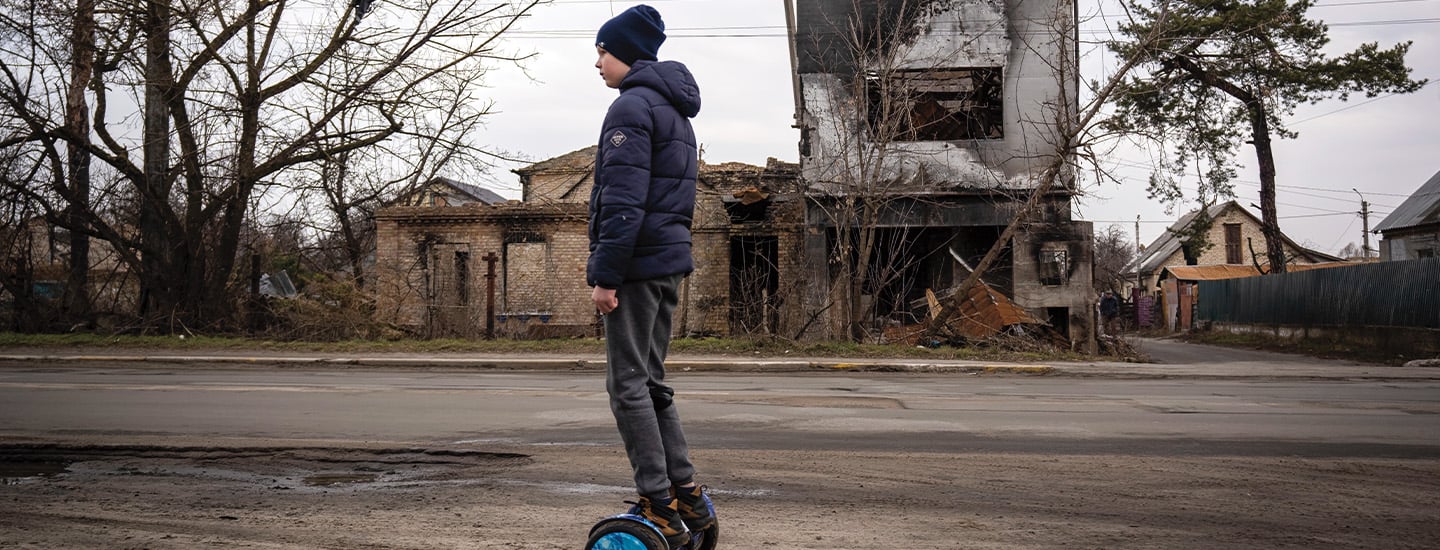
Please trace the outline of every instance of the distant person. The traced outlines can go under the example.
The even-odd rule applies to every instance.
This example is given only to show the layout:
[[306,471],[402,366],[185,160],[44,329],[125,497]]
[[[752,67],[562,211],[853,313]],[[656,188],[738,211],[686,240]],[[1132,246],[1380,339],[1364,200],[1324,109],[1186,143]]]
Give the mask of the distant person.
[[657,61],[658,49],[666,38],[660,14],[651,6],[641,5],[626,10],[602,25],[596,35],[597,67],[606,85],[621,91],[603,119],[590,202],[588,284],[593,287],[592,300],[604,320],[607,360],[607,388],[612,409],[633,470],[642,515],[657,525],[673,548],[689,541],[689,530],[705,530],[715,521],[702,496],[704,488],[696,483],[672,388],[665,383],[665,366],[680,281],[695,268],[691,252],[691,229],[698,172],[698,147],[690,120],[700,111],[698,86],[686,66],[676,61]]
[[1116,335],[1118,331],[1119,301],[1112,291],[1106,290],[1101,297],[1099,305],[1099,309],[1103,325],[1104,334],[1109,335]]

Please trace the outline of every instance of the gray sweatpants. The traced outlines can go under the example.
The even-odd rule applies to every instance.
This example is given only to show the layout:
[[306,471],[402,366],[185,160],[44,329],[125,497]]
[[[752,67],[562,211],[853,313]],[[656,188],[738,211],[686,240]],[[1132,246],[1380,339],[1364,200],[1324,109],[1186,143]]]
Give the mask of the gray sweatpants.
[[617,290],[618,307],[604,317],[607,358],[607,387],[613,412],[632,467],[639,494],[654,499],[667,497],[671,486],[687,484],[693,480],[694,468],[688,457],[688,449],[673,399],[673,390],[664,383],[664,361],[668,352],[674,311],[678,302],[678,286],[684,275],[674,275],[649,280],[626,282]]

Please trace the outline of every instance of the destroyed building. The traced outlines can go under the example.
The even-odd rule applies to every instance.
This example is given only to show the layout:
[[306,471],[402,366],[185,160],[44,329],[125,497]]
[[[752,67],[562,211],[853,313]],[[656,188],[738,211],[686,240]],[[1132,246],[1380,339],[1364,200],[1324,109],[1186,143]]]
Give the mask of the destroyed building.
[[[923,320],[926,289],[939,293],[960,282],[987,252],[1045,178],[1053,178],[1053,190],[1040,198],[1038,212],[1024,220],[995,267],[985,272],[983,280],[1047,322],[1078,349],[1093,350],[1094,322],[1091,271],[1093,252],[1091,223],[1072,220],[1073,179],[1063,154],[1062,125],[1072,123],[1076,111],[1075,6],[1069,0],[797,0],[791,31],[802,177],[806,184],[804,310],[818,312],[828,337],[840,337],[854,325],[842,312],[846,307],[868,309],[873,320],[903,324]],[[857,262],[855,241],[863,226],[874,227],[869,262]],[[849,275],[836,270],[847,262],[866,265],[871,272]],[[857,300],[844,289],[844,284],[861,290]],[[857,285],[848,276],[866,279]]]
[[[588,248],[588,206],[596,152],[593,146],[517,169],[524,200],[503,202],[404,200],[377,212],[376,292],[378,318],[432,337],[505,337],[528,338],[596,335],[600,326],[584,280]],[[796,191],[798,166],[773,160],[764,167],[735,163],[701,165],[693,230],[696,271],[683,282],[675,326],[678,333],[718,335],[772,333],[782,325],[778,287],[781,280],[793,280],[796,256],[780,252],[796,248],[801,227]],[[425,196],[455,196],[453,189],[431,185]]]
[[[1065,0],[797,1],[791,31],[800,163],[701,164],[693,231],[696,271],[683,282],[674,330],[680,335],[772,335],[805,340],[878,338],[890,328],[919,325],[992,247],[1045,177],[1057,182],[1007,244],[999,261],[984,274],[982,295],[1023,308],[1008,317],[1042,321],[1080,350],[1094,349],[1091,224],[1071,219],[1073,180],[1057,146],[1058,129],[1075,111],[1074,6]],[[544,336],[598,334],[598,321],[585,284],[587,214],[595,150],[593,146],[519,169],[523,200],[504,203],[391,207],[377,213],[377,302],[381,318],[435,335]]]

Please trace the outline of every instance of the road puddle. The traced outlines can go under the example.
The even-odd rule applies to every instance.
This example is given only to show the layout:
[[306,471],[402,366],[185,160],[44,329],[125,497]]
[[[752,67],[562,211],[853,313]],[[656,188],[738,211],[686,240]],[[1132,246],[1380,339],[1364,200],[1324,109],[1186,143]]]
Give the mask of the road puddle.
[[68,472],[68,462],[52,461],[0,461],[0,480],[0,485],[16,485],[28,479],[40,477],[49,477]]
[[0,444],[0,483],[6,486],[39,483],[47,477],[64,474],[73,481],[108,473],[131,476],[190,478],[274,488],[319,491],[350,490],[391,490],[428,484],[473,482],[533,461],[529,455],[480,451],[462,448],[440,448],[242,447],[115,445]]
[[342,484],[368,483],[373,482],[377,479],[377,474],[341,473],[336,473],[334,474],[318,474],[309,476],[303,479],[305,484],[311,486],[330,486]]

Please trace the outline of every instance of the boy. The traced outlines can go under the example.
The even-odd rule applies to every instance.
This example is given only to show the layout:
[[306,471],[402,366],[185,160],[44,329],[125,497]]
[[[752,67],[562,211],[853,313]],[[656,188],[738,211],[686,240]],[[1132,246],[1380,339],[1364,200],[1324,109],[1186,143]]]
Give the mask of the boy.
[[700,97],[694,78],[683,64],[673,61],[658,62],[657,51],[665,39],[663,20],[655,9],[639,4],[608,20],[596,33],[597,67],[606,85],[621,92],[609,108],[602,127],[590,202],[588,284],[593,287],[592,300],[604,319],[607,357],[607,392],[634,474],[642,514],[661,528],[672,548],[689,541],[689,530],[706,530],[714,521],[693,478],[695,472],[673,400],[673,391],[664,381],[664,368],[680,281],[693,270],[690,232],[696,193],[699,154],[690,120],[700,111]]

